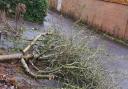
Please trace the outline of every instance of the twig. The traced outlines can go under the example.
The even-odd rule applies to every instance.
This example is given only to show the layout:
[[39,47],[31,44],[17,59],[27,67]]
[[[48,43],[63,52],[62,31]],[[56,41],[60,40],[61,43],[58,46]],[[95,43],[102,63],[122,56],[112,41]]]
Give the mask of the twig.
[[[35,69],[39,72],[37,73],[42,73],[43,75],[43,73],[47,74],[50,73],[54,73],[58,71],[62,68],[65,66],[63,66],[59,67],[53,70],[47,71],[40,70],[39,68],[35,66],[31,60],[28,62],[30,62],[34,69]],[[37,56],[38,59],[48,59],[57,55],[58,54],[50,54],[42,57],[38,57],[41,55]],[[60,54],[64,53],[62,52],[58,53]],[[69,65],[71,65],[70,63]]]
[[74,86],[72,85],[67,83],[63,83],[64,85],[70,87],[72,89],[84,89],[76,86]]

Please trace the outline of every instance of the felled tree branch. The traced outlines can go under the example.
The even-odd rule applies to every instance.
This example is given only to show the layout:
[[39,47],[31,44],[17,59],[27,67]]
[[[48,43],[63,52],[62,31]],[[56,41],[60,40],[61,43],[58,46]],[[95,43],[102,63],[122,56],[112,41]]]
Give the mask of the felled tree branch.
[[26,55],[20,54],[22,53],[18,53],[16,54],[4,55],[0,55],[0,62],[4,62],[9,61],[19,60],[23,57],[26,59],[30,59],[34,58],[34,56],[30,54]]
[[35,44],[38,39],[42,36],[50,35],[52,33],[42,33],[40,34],[34,38],[34,40],[22,51],[25,53]]
[[49,78],[51,76],[49,75],[39,75],[32,72],[29,68],[24,58],[23,59],[22,57],[21,62],[23,66],[23,67],[28,74],[32,77],[37,78],[44,78],[42,79],[46,78]]
[[[46,78],[50,78],[51,75],[39,75],[32,72],[29,68],[26,62],[24,57],[22,57],[21,60],[22,65],[26,72],[31,76],[35,78],[44,78],[42,79]],[[43,33],[41,34],[40,34],[36,37],[35,38],[30,44],[31,45],[29,45],[23,50],[24,54],[32,47],[41,36],[50,35],[47,33]]]

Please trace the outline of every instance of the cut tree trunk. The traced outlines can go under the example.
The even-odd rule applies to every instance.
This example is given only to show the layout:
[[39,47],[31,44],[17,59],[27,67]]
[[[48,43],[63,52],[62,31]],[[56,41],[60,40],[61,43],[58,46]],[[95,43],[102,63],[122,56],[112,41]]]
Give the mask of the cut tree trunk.
[[22,55],[24,54],[18,53],[16,54],[4,55],[0,55],[0,62],[2,62],[6,61],[4,62],[9,61],[19,60],[23,57],[26,59],[30,59],[34,58],[34,56],[30,54],[29,54],[25,56]]

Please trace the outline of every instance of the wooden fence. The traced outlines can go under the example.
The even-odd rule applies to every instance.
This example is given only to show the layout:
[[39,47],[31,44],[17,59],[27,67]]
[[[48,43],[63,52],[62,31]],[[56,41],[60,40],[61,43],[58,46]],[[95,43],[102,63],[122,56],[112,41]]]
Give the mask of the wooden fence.
[[[87,22],[92,25],[95,26],[101,30],[114,36],[123,39],[128,40],[128,6],[123,4],[127,3],[127,0],[104,0],[106,1],[100,0],[49,0],[50,7],[56,9],[57,11],[58,4],[61,4],[61,8],[59,8],[59,11],[73,17],[77,20],[77,19],[81,19],[82,21]],[[61,3],[59,3],[57,2],[61,1]],[[111,3],[111,2],[117,2],[115,3]],[[112,1],[110,2],[107,1]],[[121,4],[116,4],[119,3]]]
[[103,0],[101,1],[106,1],[116,3],[128,5],[128,0]]

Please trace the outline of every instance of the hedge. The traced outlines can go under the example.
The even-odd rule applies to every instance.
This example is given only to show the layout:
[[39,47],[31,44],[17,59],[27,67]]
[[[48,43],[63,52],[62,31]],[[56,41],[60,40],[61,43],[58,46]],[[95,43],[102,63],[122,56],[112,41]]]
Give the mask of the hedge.
[[27,11],[24,15],[24,19],[32,22],[36,22],[40,23],[43,22],[44,18],[47,14],[48,6],[48,0],[0,0],[0,9],[3,9],[11,11],[10,15],[11,14],[15,14],[15,8],[18,3],[22,3],[26,4],[27,8]]

